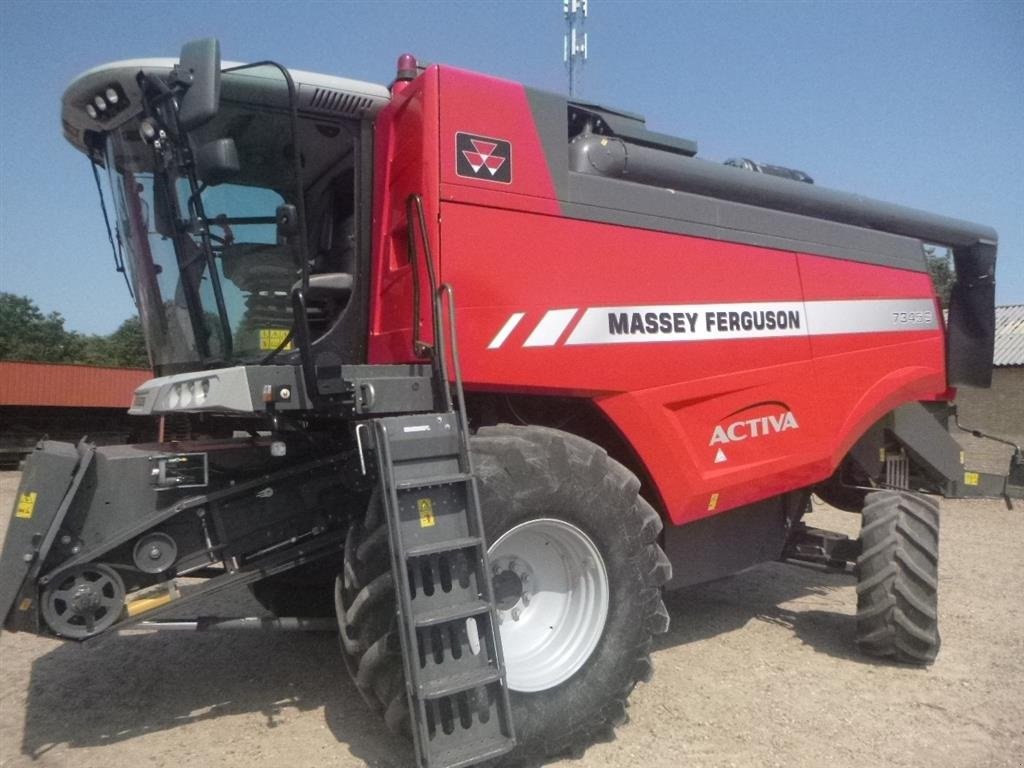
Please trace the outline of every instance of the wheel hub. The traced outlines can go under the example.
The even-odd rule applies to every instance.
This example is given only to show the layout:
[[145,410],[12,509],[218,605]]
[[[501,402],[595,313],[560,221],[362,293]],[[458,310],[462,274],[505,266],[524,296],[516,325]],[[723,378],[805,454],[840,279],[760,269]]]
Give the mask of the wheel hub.
[[502,612],[511,610],[520,600],[525,592],[522,579],[514,570],[510,569],[500,570],[493,576],[492,582],[497,609]]
[[70,598],[70,602],[73,613],[80,615],[84,615],[90,611],[94,611],[101,606],[101,597],[90,584],[83,584],[75,587]]
[[120,616],[124,606],[125,589],[122,579],[114,569],[104,564],[88,563],[73,568],[55,577],[42,595],[41,606],[43,617],[50,628],[61,636],[80,639],[100,633],[114,624]]
[[600,639],[607,616],[609,593],[608,579],[603,559],[593,542],[582,530],[564,520],[541,518],[517,525],[497,539],[489,549],[492,568],[492,585],[494,590],[508,683],[511,690],[530,692],[547,690],[566,680],[584,665]]

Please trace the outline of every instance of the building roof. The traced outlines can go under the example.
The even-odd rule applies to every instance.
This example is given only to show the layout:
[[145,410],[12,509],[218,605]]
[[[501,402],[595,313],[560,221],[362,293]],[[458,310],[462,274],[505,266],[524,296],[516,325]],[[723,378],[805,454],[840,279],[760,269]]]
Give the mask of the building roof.
[[1013,366],[1024,365],[1024,304],[997,306],[995,310],[995,337],[994,366]]
[[153,377],[150,370],[112,368],[78,365],[1,361],[0,366],[0,405],[118,408],[126,409],[130,406],[134,390],[142,383]]

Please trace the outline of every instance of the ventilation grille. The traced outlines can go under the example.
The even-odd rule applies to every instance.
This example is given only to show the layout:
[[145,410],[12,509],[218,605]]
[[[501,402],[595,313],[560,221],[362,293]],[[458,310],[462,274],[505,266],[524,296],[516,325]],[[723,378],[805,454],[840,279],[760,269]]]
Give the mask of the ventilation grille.
[[357,116],[370,109],[374,102],[370,98],[319,87],[314,89],[308,105],[309,108],[317,110],[343,114]]

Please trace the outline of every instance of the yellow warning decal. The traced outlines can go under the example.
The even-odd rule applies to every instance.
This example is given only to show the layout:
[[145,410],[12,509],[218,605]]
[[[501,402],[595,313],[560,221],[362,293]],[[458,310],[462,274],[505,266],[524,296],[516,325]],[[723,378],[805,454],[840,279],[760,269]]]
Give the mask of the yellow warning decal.
[[[261,350],[272,351],[278,348],[284,341],[288,334],[288,329],[268,328],[263,328],[259,330],[259,344]],[[291,350],[293,346],[290,340],[283,348],[285,350]]]
[[421,527],[433,527],[436,522],[433,509],[432,501],[427,498],[422,498],[417,500],[417,504],[420,520]]
[[978,486],[980,481],[979,473],[975,472],[964,472],[964,481],[965,485],[974,486]]
[[31,607],[33,603],[32,598],[24,597],[17,607],[20,612],[28,611]]
[[715,493],[710,496],[707,508],[708,511],[714,511],[717,506],[719,498],[719,493]]
[[33,491],[21,495],[18,501],[15,511],[16,518],[30,519],[33,515],[38,493]]

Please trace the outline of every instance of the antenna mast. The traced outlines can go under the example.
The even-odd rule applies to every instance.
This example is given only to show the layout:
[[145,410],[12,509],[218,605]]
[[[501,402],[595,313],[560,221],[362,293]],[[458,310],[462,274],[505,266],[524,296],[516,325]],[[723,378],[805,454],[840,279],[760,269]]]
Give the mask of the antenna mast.
[[589,0],[563,0],[563,10],[567,25],[567,31],[564,36],[563,55],[569,77],[569,97],[574,98],[577,92],[583,65],[587,59],[587,35],[583,28],[585,20],[588,14],[588,6]]

